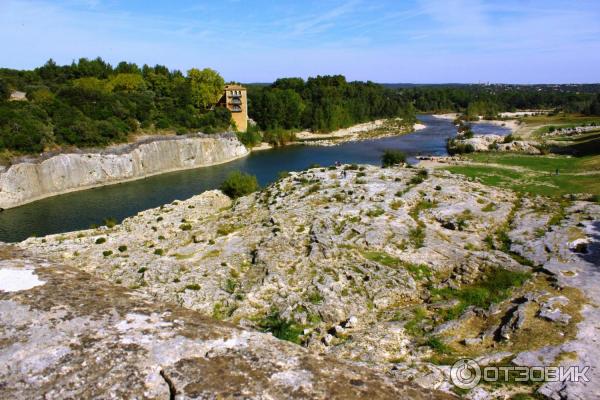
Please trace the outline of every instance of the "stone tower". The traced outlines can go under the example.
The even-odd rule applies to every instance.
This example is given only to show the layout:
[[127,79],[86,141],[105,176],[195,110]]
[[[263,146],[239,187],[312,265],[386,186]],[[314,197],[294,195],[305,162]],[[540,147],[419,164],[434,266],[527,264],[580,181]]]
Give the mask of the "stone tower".
[[225,85],[224,94],[219,103],[219,105],[224,106],[232,112],[232,118],[235,123],[237,130],[243,132],[247,130],[248,123],[247,94],[246,88],[239,85],[230,84],[232,85]]

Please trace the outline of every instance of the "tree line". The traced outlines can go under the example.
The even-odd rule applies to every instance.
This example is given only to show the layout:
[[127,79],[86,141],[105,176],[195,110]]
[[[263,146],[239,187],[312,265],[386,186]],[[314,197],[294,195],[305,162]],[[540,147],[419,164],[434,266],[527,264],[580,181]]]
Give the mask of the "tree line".
[[[59,66],[52,59],[40,67],[30,71],[0,69],[0,149],[29,153],[64,145],[85,146],[102,146],[127,140],[128,135],[139,130],[151,131],[169,129],[182,134],[196,129],[208,133],[228,130],[231,124],[231,114],[227,109],[213,106],[221,96],[225,82],[217,72],[209,69],[190,69],[186,74],[160,65],[140,67],[133,63],[121,62],[115,68],[100,58],[92,60],[82,58],[69,65]],[[7,101],[13,89],[27,92],[27,101]]]
[[545,109],[560,112],[588,115],[600,115],[600,85],[462,85],[446,86],[442,85],[401,88],[397,89],[406,100],[412,101],[416,109],[421,112],[463,112],[469,120],[479,116],[494,118],[501,112],[531,109]]
[[[141,66],[123,61],[114,67],[100,58],[91,60],[82,58],[68,65],[59,66],[51,59],[41,67],[27,71],[0,69],[0,151],[34,153],[60,146],[101,146],[126,141],[130,134],[137,132],[160,132],[170,130],[180,134],[195,131],[208,133],[224,131],[232,128],[231,114],[227,109],[214,106],[222,94],[225,82],[217,72],[210,69],[192,69],[184,73],[161,65]],[[415,112],[462,112],[469,120],[481,115],[488,118],[496,118],[499,112],[523,109],[549,109],[561,112],[600,116],[600,85],[384,85],[371,82],[349,82],[341,75],[307,78],[282,78],[269,85],[248,85],[249,115],[257,124],[239,135],[246,145],[262,141],[280,144],[292,140],[296,131],[305,129],[317,132],[327,132],[376,119],[401,117],[408,125],[415,121]],[[7,101],[13,90],[26,92],[28,101]]]
[[258,127],[269,137],[278,131],[280,137],[287,131],[306,129],[316,132],[328,132],[360,123],[377,119],[397,117],[403,118],[408,122],[414,121],[415,115],[411,102],[395,91],[372,82],[348,82],[343,75],[319,76],[305,80],[298,78],[282,78],[269,85],[251,85],[248,92],[249,104],[249,116],[257,123]]

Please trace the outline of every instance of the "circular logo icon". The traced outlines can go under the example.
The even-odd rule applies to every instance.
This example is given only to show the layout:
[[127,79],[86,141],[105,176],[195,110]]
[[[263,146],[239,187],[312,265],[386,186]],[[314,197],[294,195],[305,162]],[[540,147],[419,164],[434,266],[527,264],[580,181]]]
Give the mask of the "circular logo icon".
[[480,366],[473,359],[461,359],[454,363],[450,371],[451,380],[454,385],[462,389],[470,389],[476,386],[480,382],[482,374]]

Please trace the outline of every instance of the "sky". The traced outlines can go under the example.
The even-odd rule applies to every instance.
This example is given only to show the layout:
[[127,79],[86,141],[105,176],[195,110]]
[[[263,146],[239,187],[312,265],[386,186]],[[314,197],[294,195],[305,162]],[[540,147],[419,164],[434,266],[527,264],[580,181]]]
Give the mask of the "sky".
[[43,64],[51,58],[62,65],[82,57],[94,58],[99,56],[115,65],[121,60],[152,65],[159,64],[184,71],[193,67],[217,69],[227,81],[252,82],[270,82],[279,77],[343,74],[350,80],[369,80],[377,82],[436,83],[460,82],[465,83],[585,83],[600,82],[600,0],[253,0],[186,0],[182,1],[118,0],[0,0],[0,67],[30,69]]

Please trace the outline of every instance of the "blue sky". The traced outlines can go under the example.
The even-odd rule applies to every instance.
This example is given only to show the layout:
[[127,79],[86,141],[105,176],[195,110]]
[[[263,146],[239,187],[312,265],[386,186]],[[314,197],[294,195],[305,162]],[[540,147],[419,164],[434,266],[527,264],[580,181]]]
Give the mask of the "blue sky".
[[596,0],[318,0],[214,0],[210,1],[76,0],[0,0],[0,67],[33,68],[52,58],[62,64],[81,57],[101,57],[114,64],[121,60],[164,65],[184,71],[192,67],[210,67],[219,71],[225,79],[246,82],[267,82],[283,76],[309,76],[342,73],[352,80],[427,83],[456,82],[556,83],[577,82],[600,82],[600,1]]

